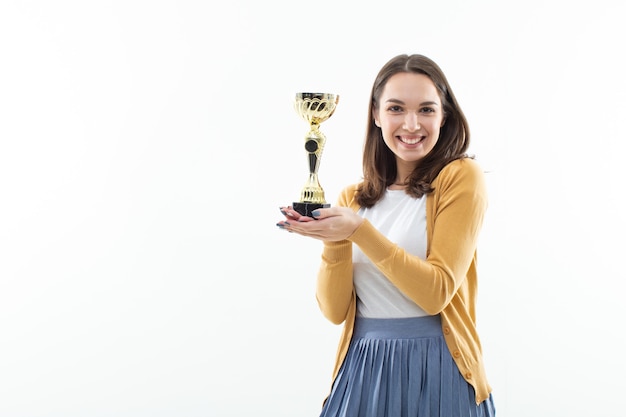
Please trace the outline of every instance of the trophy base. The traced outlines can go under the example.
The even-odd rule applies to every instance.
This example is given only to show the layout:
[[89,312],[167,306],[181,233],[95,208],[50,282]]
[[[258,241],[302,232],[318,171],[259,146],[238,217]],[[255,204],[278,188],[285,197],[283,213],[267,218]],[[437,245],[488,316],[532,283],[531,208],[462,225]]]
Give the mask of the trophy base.
[[314,203],[298,202],[294,202],[292,206],[295,211],[304,216],[313,217],[311,214],[313,211],[319,208],[329,208],[331,205],[328,203]]

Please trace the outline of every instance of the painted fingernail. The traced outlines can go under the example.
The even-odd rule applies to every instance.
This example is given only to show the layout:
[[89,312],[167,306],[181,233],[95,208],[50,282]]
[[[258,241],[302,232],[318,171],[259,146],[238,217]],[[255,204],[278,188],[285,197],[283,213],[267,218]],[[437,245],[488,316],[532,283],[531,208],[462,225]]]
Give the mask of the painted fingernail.
[[321,214],[319,210],[315,210],[310,214],[314,217],[317,217]]

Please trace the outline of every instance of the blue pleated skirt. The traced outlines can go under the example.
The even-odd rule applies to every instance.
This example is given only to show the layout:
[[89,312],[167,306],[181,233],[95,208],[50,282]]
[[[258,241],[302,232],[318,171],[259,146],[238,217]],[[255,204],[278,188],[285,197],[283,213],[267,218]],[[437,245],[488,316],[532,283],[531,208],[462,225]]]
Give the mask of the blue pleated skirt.
[[439,315],[413,318],[375,319],[357,317],[353,335],[347,355],[332,386],[331,392],[324,404],[320,417],[492,417],[496,415],[492,396],[476,406],[474,388],[464,380],[450,354],[443,337]]

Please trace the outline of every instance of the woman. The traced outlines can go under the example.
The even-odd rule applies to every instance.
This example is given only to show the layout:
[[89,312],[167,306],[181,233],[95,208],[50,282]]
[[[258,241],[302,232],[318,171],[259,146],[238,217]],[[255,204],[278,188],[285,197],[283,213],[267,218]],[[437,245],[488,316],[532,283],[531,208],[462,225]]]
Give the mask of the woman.
[[477,289],[476,247],[487,203],[483,174],[476,162],[466,154],[470,138],[468,125],[444,74],[435,62],[421,55],[400,55],[387,62],[380,71],[372,87],[363,160],[363,182],[344,188],[336,206],[315,210],[312,217],[302,216],[290,207],[280,208],[286,219],[277,223],[278,228],[324,241],[316,294],[321,311],[332,323],[345,323],[338,350],[331,391],[323,406],[321,416],[383,417],[387,416],[450,417],[495,416],[495,407],[485,373],[480,342],[476,329],[475,304]]

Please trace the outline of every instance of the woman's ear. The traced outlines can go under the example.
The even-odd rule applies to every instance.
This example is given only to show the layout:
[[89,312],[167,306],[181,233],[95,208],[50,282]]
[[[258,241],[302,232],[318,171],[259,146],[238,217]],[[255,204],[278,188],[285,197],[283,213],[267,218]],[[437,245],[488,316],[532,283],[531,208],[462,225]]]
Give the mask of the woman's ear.
[[376,112],[375,110],[372,110],[372,117],[376,126],[380,128],[380,123],[377,117]]

